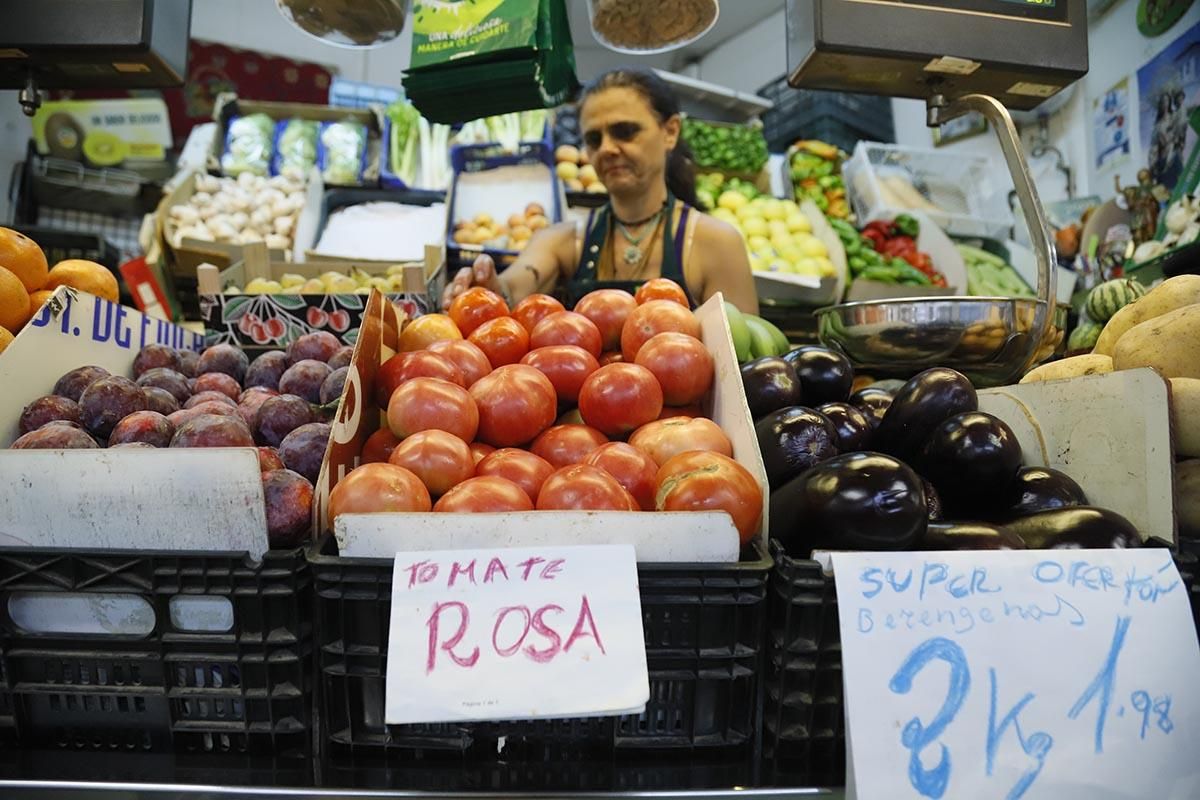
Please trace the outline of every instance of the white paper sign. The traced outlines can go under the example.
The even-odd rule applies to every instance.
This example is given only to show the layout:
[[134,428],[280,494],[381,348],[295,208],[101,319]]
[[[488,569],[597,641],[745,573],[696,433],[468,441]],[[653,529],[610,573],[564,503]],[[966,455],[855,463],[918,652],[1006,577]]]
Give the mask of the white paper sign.
[[1184,586],[1166,549],[917,553],[834,553],[846,699],[848,753],[847,798],[896,800],[911,798],[1158,800],[1200,798],[1200,690],[1200,652]]
[[642,712],[650,695],[634,551],[629,545],[431,551],[398,553],[395,560],[386,680],[385,721],[390,724],[611,715]]

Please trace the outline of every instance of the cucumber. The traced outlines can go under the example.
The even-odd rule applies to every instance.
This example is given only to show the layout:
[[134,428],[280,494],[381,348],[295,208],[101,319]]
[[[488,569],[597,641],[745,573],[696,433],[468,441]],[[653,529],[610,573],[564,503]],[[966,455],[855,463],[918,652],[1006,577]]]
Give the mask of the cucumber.
[[751,358],[758,358],[766,356],[774,356],[778,355],[776,340],[767,327],[765,322],[756,316],[744,315],[746,324],[749,328],[751,336]]
[[1091,320],[1101,323],[1106,322],[1114,316],[1120,309],[1145,295],[1146,289],[1137,281],[1129,279],[1114,279],[1097,285],[1088,294],[1085,305],[1086,313]]
[[725,312],[731,332],[737,359],[739,363],[751,360],[751,333],[744,316],[737,307],[728,302],[724,302]]

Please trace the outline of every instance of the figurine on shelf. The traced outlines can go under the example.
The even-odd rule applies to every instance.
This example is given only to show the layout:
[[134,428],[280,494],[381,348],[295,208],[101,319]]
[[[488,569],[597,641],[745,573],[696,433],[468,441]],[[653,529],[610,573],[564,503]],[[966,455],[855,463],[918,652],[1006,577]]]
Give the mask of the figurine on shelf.
[[1132,216],[1131,227],[1134,243],[1139,244],[1153,239],[1157,232],[1160,204],[1170,195],[1163,185],[1153,183],[1150,171],[1143,168],[1137,172],[1137,184],[1122,187],[1120,176],[1114,176],[1116,191],[1124,199],[1126,208]]

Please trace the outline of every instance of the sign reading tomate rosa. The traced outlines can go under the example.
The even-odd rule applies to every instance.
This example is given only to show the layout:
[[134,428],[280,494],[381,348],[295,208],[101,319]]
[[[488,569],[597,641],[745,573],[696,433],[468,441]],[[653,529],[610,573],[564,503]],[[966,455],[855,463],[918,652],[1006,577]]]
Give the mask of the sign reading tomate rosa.
[[641,713],[650,695],[634,551],[630,545],[462,550],[399,553],[395,556],[386,681],[385,722],[395,724]]

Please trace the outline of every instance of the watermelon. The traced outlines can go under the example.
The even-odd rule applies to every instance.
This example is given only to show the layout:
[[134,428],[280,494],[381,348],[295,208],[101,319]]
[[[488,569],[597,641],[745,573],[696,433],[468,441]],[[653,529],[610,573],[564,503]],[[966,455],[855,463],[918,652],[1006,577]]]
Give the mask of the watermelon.
[[1091,351],[1095,345],[1105,325],[1089,320],[1082,320],[1072,331],[1068,340],[1067,352],[1086,351]]
[[1088,294],[1085,305],[1086,314],[1093,320],[1100,323],[1106,322],[1122,308],[1145,295],[1146,289],[1137,281],[1130,279],[1114,279],[1097,285]]

